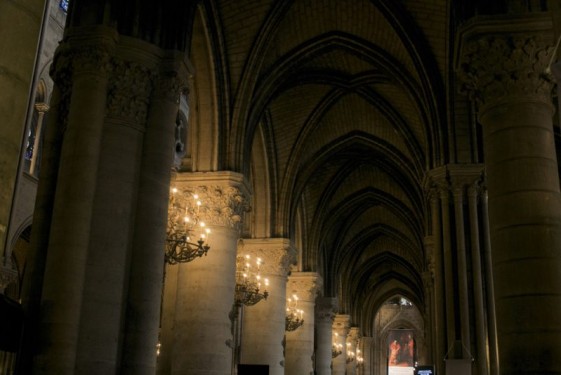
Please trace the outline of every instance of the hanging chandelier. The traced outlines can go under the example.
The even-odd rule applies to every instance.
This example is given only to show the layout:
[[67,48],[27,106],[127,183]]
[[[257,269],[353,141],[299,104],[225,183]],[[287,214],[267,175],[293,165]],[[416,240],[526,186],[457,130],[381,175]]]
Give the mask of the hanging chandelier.
[[334,337],[332,337],[332,343],[333,341],[332,348],[332,358],[335,358],[342,354],[342,348],[343,348],[342,344],[337,342],[338,334],[336,331],[334,334]]
[[[185,195],[179,194],[177,188],[172,188],[170,195],[170,200],[168,208],[168,219],[166,237],[165,261],[170,265],[189,262],[197,258],[207,254],[210,247],[206,242],[210,234],[210,229],[206,228],[205,223],[199,220],[199,209],[202,204],[197,194],[186,197]],[[195,243],[192,239],[192,237],[198,238]]]
[[292,298],[287,298],[287,312],[285,320],[285,331],[293,331],[297,329],[304,324],[303,314],[303,310],[298,309],[297,305],[298,301],[298,297],[295,293]]
[[[256,259],[253,265],[252,263],[250,255],[240,256],[237,257],[236,272],[235,303],[239,306],[243,305],[250,306],[254,305],[264,299],[266,300],[269,294],[266,288],[269,284],[268,279],[264,278],[262,280],[260,273],[260,268],[263,263],[260,257]],[[263,285],[264,289],[262,291],[261,289]]]
[[361,353],[360,349],[357,348],[356,361],[357,359],[357,367],[362,368],[364,364],[364,359]]
[[355,358],[355,354],[351,349],[351,343],[347,342],[346,345],[347,345],[346,362],[347,363],[351,363]]

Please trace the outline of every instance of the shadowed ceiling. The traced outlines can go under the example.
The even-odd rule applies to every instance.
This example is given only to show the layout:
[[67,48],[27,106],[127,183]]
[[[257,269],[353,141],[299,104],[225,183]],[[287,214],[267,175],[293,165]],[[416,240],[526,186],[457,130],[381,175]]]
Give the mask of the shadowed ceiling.
[[[248,0],[237,2],[223,0],[203,2],[206,14],[219,14],[220,23],[205,26],[220,61],[222,102],[228,108],[221,113],[229,128],[222,140],[227,167],[257,175],[266,172],[272,236],[289,237],[300,245],[302,253],[299,270],[320,272],[324,280],[324,295],[338,297],[341,310],[353,315],[353,321],[371,321],[380,305],[395,295],[403,295],[423,310],[422,274],[425,267],[423,244],[426,215],[426,198],[423,191],[424,174],[443,158],[442,131],[447,50],[447,2],[443,0],[422,1],[404,0],[299,0],[286,1]],[[251,150],[259,143],[265,150],[266,162],[256,161]],[[195,24],[195,33],[202,32],[204,21]]]

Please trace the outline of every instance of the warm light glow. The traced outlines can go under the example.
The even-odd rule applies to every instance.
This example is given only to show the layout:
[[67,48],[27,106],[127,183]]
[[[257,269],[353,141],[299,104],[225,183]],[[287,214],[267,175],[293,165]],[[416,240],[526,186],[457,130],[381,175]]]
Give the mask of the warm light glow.
[[[268,279],[264,278],[260,275],[260,264],[262,264],[261,258],[256,258],[255,263],[256,267],[252,267],[251,257],[248,253],[244,255],[239,255],[237,260],[236,273],[235,303],[239,305],[246,305],[250,306],[256,304],[261,300],[267,298],[268,294],[266,288],[269,284]],[[262,284],[264,284],[266,290],[262,290]]]
[[[172,186],[168,208],[168,219],[165,257],[165,261],[169,264],[183,263],[191,261],[206,254],[211,247],[204,240],[208,241],[208,234],[200,236],[196,242],[190,242],[192,237],[198,237],[195,228],[198,225],[204,228],[204,223],[200,222],[199,211],[199,207],[202,206],[202,201],[198,200],[195,207],[186,195],[182,193],[178,194],[179,190]],[[198,199],[198,195],[194,196]]]

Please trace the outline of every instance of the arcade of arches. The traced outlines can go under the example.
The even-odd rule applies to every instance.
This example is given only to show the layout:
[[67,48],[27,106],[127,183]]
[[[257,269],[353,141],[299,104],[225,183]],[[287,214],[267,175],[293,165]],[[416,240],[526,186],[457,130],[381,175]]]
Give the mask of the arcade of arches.
[[[0,2],[0,293],[0,374],[190,374],[213,375],[264,373],[279,375],[355,375],[410,374],[424,367],[440,374],[494,374],[561,374],[561,206],[557,151],[560,140],[556,78],[561,76],[558,47],[561,30],[561,2],[554,0],[150,0],[28,0]],[[168,218],[181,203],[210,229],[208,253],[187,262],[171,261]],[[262,300],[241,299],[239,257],[260,258]],[[287,330],[287,314],[295,308],[302,325]],[[200,206],[188,198],[198,193]]]

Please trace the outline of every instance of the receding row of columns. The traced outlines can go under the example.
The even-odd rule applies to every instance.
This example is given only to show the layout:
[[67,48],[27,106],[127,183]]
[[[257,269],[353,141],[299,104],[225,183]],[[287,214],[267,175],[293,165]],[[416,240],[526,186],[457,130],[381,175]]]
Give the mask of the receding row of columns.
[[[246,209],[247,194],[241,174],[226,172],[178,174],[171,184],[184,194],[197,194],[203,203],[198,209],[201,218],[212,231],[208,242],[211,247],[207,255],[187,263],[166,266],[157,374],[237,374],[237,365],[267,365],[271,375],[298,374],[358,374],[357,361],[347,361],[349,352],[357,353],[359,339],[358,328],[350,326],[350,315],[335,315],[337,309],[336,298],[321,298],[322,279],[318,273],[290,271],[296,259],[296,251],[285,238],[239,239],[241,213]],[[234,302],[236,256],[248,255],[262,259],[261,276],[269,280],[267,299],[250,306],[237,306]],[[298,295],[298,308],[303,311],[304,324],[293,331],[287,331],[285,326],[287,297]],[[332,344],[333,336],[342,341],[343,353],[333,359]]]

